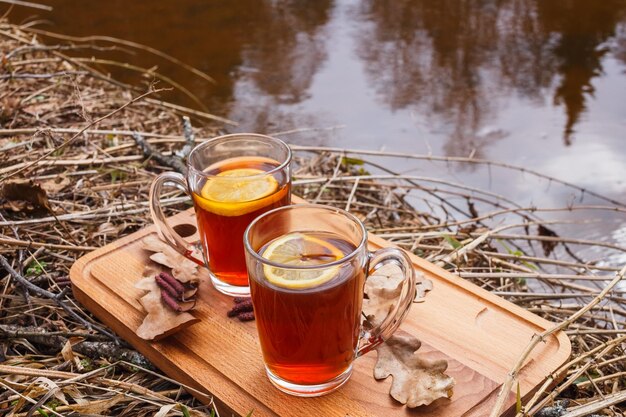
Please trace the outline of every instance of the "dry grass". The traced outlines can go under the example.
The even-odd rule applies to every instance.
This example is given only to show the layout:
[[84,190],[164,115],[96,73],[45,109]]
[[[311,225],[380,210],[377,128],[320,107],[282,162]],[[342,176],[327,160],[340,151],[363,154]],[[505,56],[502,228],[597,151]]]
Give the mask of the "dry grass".
[[[226,121],[205,113],[178,108],[159,101],[155,92],[91,126],[94,121],[116,110],[140,94],[63,53],[82,46],[71,43],[45,47],[26,31],[0,20],[0,180],[3,184],[19,178],[33,179],[45,189],[50,208],[0,201],[0,253],[8,262],[0,276],[0,415],[71,414],[147,415],[173,407],[169,415],[210,413],[214,407],[198,402],[176,382],[152,370],[144,358],[125,345],[72,300],[67,273],[73,262],[85,253],[150,224],[147,202],[148,187],[155,175],[170,168],[145,159],[130,134],[138,132],[165,156],[184,146],[182,115],[191,116],[197,142],[218,133]],[[363,219],[370,230],[492,292],[550,320],[561,323],[591,301],[621,268],[613,259],[623,259],[626,249],[608,239],[586,240],[567,238],[568,220],[543,220],[543,214],[582,212],[588,219],[603,219],[598,213],[625,218],[626,208],[622,203],[606,200],[603,205],[554,208],[521,207],[502,196],[443,180],[396,175],[378,164],[381,156],[317,148],[296,147],[295,192],[309,200],[349,209]],[[624,415],[624,406],[617,405],[626,391],[624,287],[612,290],[566,329],[576,352],[567,368],[567,378],[554,390],[543,389],[521,411],[532,414],[548,405],[539,415],[566,415],[580,404],[600,415]],[[186,208],[182,194],[173,192],[166,202],[172,212]],[[440,159],[439,163],[488,164],[484,161]],[[146,91],[155,74],[150,74],[140,92]],[[598,225],[581,222],[576,227],[592,229]],[[593,253],[603,253],[600,260],[587,259]],[[22,277],[31,285],[19,285]]]

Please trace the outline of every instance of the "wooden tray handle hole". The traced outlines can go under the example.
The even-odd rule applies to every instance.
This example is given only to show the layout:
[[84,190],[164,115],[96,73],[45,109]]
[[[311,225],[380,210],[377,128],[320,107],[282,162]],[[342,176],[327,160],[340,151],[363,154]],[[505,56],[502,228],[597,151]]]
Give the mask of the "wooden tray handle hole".
[[183,238],[191,236],[196,233],[197,229],[196,226],[195,226],[191,224],[183,223],[175,226],[173,226],[174,231],[179,234]]

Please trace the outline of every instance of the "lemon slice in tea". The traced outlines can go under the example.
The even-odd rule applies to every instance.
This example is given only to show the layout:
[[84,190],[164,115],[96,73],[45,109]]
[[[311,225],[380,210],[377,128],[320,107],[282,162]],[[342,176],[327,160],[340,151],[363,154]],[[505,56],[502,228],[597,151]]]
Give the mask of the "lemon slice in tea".
[[264,265],[264,274],[267,280],[273,284],[283,287],[293,289],[309,288],[320,285],[334,278],[339,273],[339,266],[333,266],[324,269],[323,265],[343,258],[344,254],[340,249],[327,241],[304,233],[290,233],[270,243],[261,255],[270,261],[297,268],[303,266],[313,266],[320,265],[320,269],[293,269],[279,268],[269,265]]
[[266,206],[269,202],[265,201],[266,197],[271,196],[279,187],[277,180],[271,175],[258,175],[266,172],[262,170],[251,168],[237,168],[221,172],[214,177],[207,180],[201,190],[199,204],[208,211],[227,216],[235,216],[244,214]]
[[[214,178],[207,180],[201,191],[201,196],[209,200],[219,202],[245,202],[259,199],[271,194],[278,188],[278,183],[274,177],[270,175],[262,176],[253,179],[247,178],[242,178],[240,182],[233,178],[257,176],[255,175],[264,174],[263,170],[250,168],[239,168],[221,172]],[[232,178],[228,180],[220,180],[219,178]]]

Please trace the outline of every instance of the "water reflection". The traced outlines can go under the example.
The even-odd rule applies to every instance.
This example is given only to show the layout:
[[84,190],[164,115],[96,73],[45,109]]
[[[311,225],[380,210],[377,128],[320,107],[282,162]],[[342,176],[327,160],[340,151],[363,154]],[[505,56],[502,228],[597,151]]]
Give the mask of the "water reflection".
[[[41,16],[54,22],[53,30],[75,35],[104,34],[137,41],[164,51],[210,74],[217,81],[213,86],[174,65],[141,52],[134,56],[112,51],[109,58],[124,60],[148,68],[158,65],[158,70],[190,88],[213,112],[242,122],[242,129],[268,131],[316,125],[319,110],[302,111],[322,89],[338,90],[364,71],[368,85],[357,87],[377,92],[378,101],[374,110],[348,94],[324,101],[330,115],[340,114],[344,106],[369,116],[355,134],[367,136],[373,123],[394,125],[393,114],[409,110],[429,119],[436,128],[445,130],[445,142],[439,149],[447,154],[484,156],[511,133],[508,126],[490,127],[514,97],[538,109],[547,105],[563,108],[562,139],[570,146],[593,97],[599,77],[604,75],[607,51],[626,64],[626,0],[456,0],[338,1],[272,0],[210,1],[188,0],[143,2],[120,0],[90,3],[88,8],[79,0],[39,0],[54,7],[52,14]],[[334,74],[325,78],[327,85],[313,86],[331,57],[335,55]],[[13,12],[14,21],[33,14],[33,10],[23,9]],[[105,68],[119,78],[133,81],[116,68]],[[322,123],[345,124],[346,120],[330,120],[324,114]],[[349,76],[337,70],[342,65],[354,68]],[[341,44],[349,43],[349,52],[336,52]],[[181,95],[169,98],[192,105]]]
[[279,102],[289,104],[298,103],[305,98],[313,77],[326,58],[325,43],[317,31],[328,22],[332,1],[324,0],[313,2],[291,0],[289,1],[269,1],[259,2],[259,24],[253,28],[250,41],[242,53],[244,65],[252,68],[254,81],[261,92],[274,96]]
[[567,121],[564,132],[565,145],[571,144],[570,138],[575,125],[586,108],[586,96],[593,96],[594,90],[591,80],[602,73],[601,59],[608,51],[608,47],[604,44],[610,37],[614,36],[617,23],[624,19],[625,5],[624,1],[609,1],[591,2],[584,0],[577,0],[560,3],[537,0],[538,17],[543,31],[547,34],[557,34],[559,40],[552,50],[557,62],[556,70],[562,76],[553,98],[556,104],[565,106]]
[[494,1],[453,0],[433,2],[428,0],[407,0],[392,2],[381,0],[367,0],[357,7],[355,14],[363,23],[358,36],[358,53],[365,63],[369,79],[387,104],[394,110],[415,106],[424,113],[442,118],[452,129],[444,148],[448,154],[467,155],[473,150],[480,156],[488,145],[503,136],[498,131],[480,132],[500,104],[502,95],[516,94],[534,100],[541,100],[549,88],[555,105],[564,107],[566,122],[563,128],[563,142],[570,146],[576,125],[586,110],[586,100],[594,94],[593,79],[602,74],[602,58],[608,52],[607,40],[615,35],[618,24],[625,21],[626,2],[619,0],[597,2],[585,0],[559,1],[523,0]]
[[300,0],[259,1],[257,12],[258,24],[251,28],[249,41],[242,49],[241,54],[243,64],[239,71],[233,96],[234,102],[228,117],[237,120],[245,120],[246,130],[265,132],[276,126],[295,126],[293,119],[300,117],[289,112],[280,112],[276,109],[282,105],[295,105],[307,99],[310,95],[310,87],[314,77],[327,58],[327,47],[324,29],[329,20],[333,6],[333,0],[322,0],[311,2]]
[[[75,36],[106,35],[135,41],[161,50],[211,75],[217,82],[211,85],[171,63],[141,52],[131,56],[123,52],[99,52],[97,56],[104,56],[147,68],[157,65],[157,70],[182,84],[192,91],[216,113],[225,113],[233,98],[236,81],[242,76],[251,77],[261,92],[278,98],[281,103],[297,103],[305,98],[312,78],[326,58],[326,46],[318,32],[328,21],[333,4],[332,0],[310,2],[299,0],[243,0],[235,2],[220,0],[208,2],[192,0],[142,2],[138,1],[114,0],[90,3],[88,7],[79,0],[41,0],[53,7],[53,13],[33,16],[32,9],[16,9],[11,14],[12,20],[18,22],[41,17],[44,23],[37,26]],[[115,68],[105,68],[119,78],[131,82],[137,82],[137,78]],[[191,105],[183,96],[179,95],[172,99]],[[53,22],[52,27],[44,22]]]

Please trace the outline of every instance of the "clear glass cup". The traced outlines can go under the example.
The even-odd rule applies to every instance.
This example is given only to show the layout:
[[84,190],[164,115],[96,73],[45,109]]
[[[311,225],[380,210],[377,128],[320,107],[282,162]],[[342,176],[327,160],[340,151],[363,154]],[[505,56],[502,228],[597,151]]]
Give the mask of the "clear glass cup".
[[[415,295],[415,274],[408,255],[400,249],[385,248],[372,253],[367,250],[367,233],[363,224],[353,215],[343,210],[320,205],[298,204],[275,209],[262,215],[252,222],[245,232],[244,243],[255,317],[267,375],[272,383],[283,392],[299,396],[319,396],[337,389],[349,379],[355,359],[379,345],[396,330],[408,312]],[[366,328],[362,322],[362,305],[365,281],[370,273],[378,267],[389,262],[398,263],[404,274],[401,295],[384,320],[377,326]],[[303,264],[294,264],[292,251],[301,250],[302,259],[309,259]],[[288,260],[283,263],[276,261],[277,257]],[[309,263],[314,257],[316,264]]]
[[[246,228],[257,216],[278,207],[290,204],[290,172],[291,150],[282,140],[258,134],[243,133],[222,136],[211,139],[195,147],[188,156],[186,176],[173,172],[161,173],[152,184],[149,197],[151,214],[159,235],[178,252],[200,264],[208,266],[213,284],[218,291],[233,296],[249,295],[249,286],[243,244],[243,235]],[[171,183],[184,190],[193,199],[203,259],[195,255],[199,250],[177,233],[167,222],[160,203],[163,185]]]

